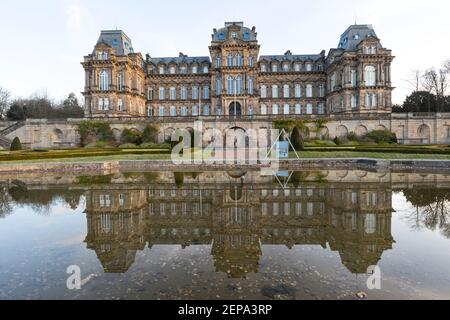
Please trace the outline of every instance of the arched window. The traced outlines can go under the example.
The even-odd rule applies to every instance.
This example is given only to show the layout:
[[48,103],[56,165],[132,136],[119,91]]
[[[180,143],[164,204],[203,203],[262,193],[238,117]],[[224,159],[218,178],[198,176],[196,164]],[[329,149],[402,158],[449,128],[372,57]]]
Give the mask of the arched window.
[[222,91],[222,79],[219,77],[217,77],[216,80],[216,95],[220,95]]
[[205,65],[203,68],[203,73],[207,74],[208,72],[209,74],[209,70],[208,66]]
[[232,54],[228,54],[227,59],[227,66],[231,67],[232,65],[233,67],[233,56]]
[[278,115],[279,111],[278,113],[278,106],[279,105],[275,104],[273,105],[272,106],[272,114],[274,115]]
[[254,93],[254,82],[253,77],[249,77],[248,80],[248,91],[249,95],[253,95]]
[[267,98],[267,87],[264,85],[262,85],[260,91],[261,98]]
[[308,115],[312,115],[313,113],[313,105],[311,104],[307,104],[306,108],[306,112]]
[[231,95],[235,93],[235,79],[231,76],[229,76],[227,82],[227,94]]
[[175,87],[171,87],[170,90],[170,100],[176,100],[176,89]]
[[221,67],[222,63],[222,58],[219,54],[217,57],[216,55],[216,67]]
[[199,90],[197,86],[193,86],[195,87],[192,87],[192,99],[197,100],[199,99]]
[[249,56],[248,59],[248,63],[249,67],[253,67],[254,65],[254,61],[253,56]]
[[277,63],[273,62],[275,63],[272,63],[271,67],[271,71],[274,72],[278,72],[278,67]]
[[175,66],[170,66],[169,73],[171,74],[175,74],[176,73],[176,69]]
[[310,84],[308,84],[306,88],[306,97],[310,98],[313,97],[313,86]]
[[368,86],[375,86],[376,84],[376,70],[374,66],[366,66],[364,69],[365,85]]
[[159,109],[159,115],[160,117],[164,117],[165,115],[165,108],[162,106],[160,106]]
[[296,63],[295,62],[294,67],[295,72],[300,72],[301,70],[301,64],[300,63]]
[[209,116],[210,114],[210,109],[208,105],[205,105],[203,108],[203,115],[205,116]]
[[194,116],[198,116],[199,114],[199,109],[197,105],[196,105],[192,107],[192,115]]
[[325,93],[324,86],[325,85],[321,84],[319,86],[319,95],[320,97],[324,97]]
[[117,85],[118,91],[122,91],[123,89],[123,77],[121,71],[119,74],[118,72],[117,79]]
[[301,114],[301,106],[300,104],[296,104],[295,107],[295,114],[297,114],[297,115]]
[[188,115],[187,112],[187,107],[186,106],[182,106],[181,109],[181,115],[183,116],[187,116]]
[[272,98],[278,98],[278,87],[277,85],[273,85],[272,88]]
[[261,109],[260,112],[261,110],[261,115],[267,115],[267,106],[264,104],[261,105]]
[[311,63],[307,63],[306,66],[306,70],[307,72],[311,72],[312,70],[312,64]]
[[333,73],[331,77],[330,83],[331,91],[332,91],[336,90],[337,80],[337,78],[336,73]]
[[164,87],[160,87],[159,90],[159,100],[164,100],[165,98],[165,89]]
[[187,98],[187,88],[184,86],[182,86],[181,89],[180,96],[182,100],[186,100]]
[[283,113],[286,115],[290,114],[290,108],[289,104],[284,104]]
[[296,84],[295,87],[295,98],[300,98],[301,96],[301,86],[300,84]]
[[187,74],[187,67],[186,66],[182,66],[180,70],[181,70],[181,74]]
[[261,72],[267,72],[267,68],[266,64],[261,64],[260,69],[261,67]]
[[239,95],[243,94],[243,81],[242,76],[238,75],[240,76],[237,76],[236,80],[237,94]]
[[284,72],[288,72],[290,68],[289,64],[288,63],[284,63],[283,66],[283,70]]
[[243,59],[242,54],[238,53],[236,56],[237,62],[237,66],[243,66]]
[[175,117],[177,115],[177,111],[175,106],[171,106],[170,109],[170,116]]
[[99,75],[99,78],[100,90],[104,91],[108,91],[109,89],[109,71],[107,70],[102,70]]
[[204,86],[203,91],[203,99],[207,99],[205,100],[209,99],[209,86]]
[[289,85],[284,85],[283,90],[283,94],[284,98],[289,98],[290,96],[290,89]]

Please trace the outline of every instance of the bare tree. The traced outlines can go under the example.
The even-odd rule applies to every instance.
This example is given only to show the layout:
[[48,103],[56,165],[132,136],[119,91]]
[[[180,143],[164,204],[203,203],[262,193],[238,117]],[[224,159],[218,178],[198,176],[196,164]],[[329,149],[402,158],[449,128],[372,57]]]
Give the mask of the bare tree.
[[447,80],[448,72],[445,66],[437,71],[434,67],[425,71],[423,78],[422,84],[424,88],[427,92],[432,93],[436,95],[437,100],[438,112],[444,100],[444,99],[448,84],[448,78]]
[[416,92],[420,91],[421,87],[422,74],[420,70],[416,69],[411,71],[411,78],[407,80],[406,80],[414,91],[415,92]]
[[5,116],[9,106],[9,101],[11,96],[9,91],[1,87],[0,88],[0,120],[4,119]]

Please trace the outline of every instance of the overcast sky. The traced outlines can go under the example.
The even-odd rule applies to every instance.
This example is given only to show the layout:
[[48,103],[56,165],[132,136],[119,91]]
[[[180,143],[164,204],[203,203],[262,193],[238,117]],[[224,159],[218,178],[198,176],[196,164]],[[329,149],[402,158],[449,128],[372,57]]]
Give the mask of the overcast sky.
[[401,102],[411,89],[406,80],[411,78],[411,70],[440,66],[444,60],[450,59],[450,0],[355,0],[341,1],[319,0],[312,1],[286,0],[282,1],[264,0],[228,0],[224,1],[204,0],[161,0],[157,1],[129,0],[125,1],[105,0],[0,0],[0,86],[9,89],[14,96],[26,96],[36,92],[47,92],[50,97],[58,99],[70,92],[80,93],[83,89],[84,74],[80,63],[85,55],[91,52],[102,29],[122,29],[132,38],[134,50],[153,56],[177,56],[180,51],[189,55],[209,55],[208,49],[211,39],[212,28],[221,28],[225,21],[244,21],[247,27],[256,26],[262,54],[282,54],[289,49],[295,54],[310,54],[336,47],[340,36],[348,26],[356,22],[360,24],[372,24],[384,47],[392,49],[396,58],[392,68],[394,84],[397,88],[394,93],[394,102]]

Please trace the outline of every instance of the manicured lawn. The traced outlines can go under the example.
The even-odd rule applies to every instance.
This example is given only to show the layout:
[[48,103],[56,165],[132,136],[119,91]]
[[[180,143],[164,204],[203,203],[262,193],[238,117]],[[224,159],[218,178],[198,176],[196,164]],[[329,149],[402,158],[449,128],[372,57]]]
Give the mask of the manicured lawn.
[[[413,159],[446,160],[450,160],[450,154],[429,154],[407,153],[393,153],[371,152],[345,151],[332,151],[328,152],[320,151],[301,151],[297,152],[300,158],[304,159],[309,158],[362,158],[385,159]],[[295,152],[289,152],[290,159],[295,159],[296,157]]]

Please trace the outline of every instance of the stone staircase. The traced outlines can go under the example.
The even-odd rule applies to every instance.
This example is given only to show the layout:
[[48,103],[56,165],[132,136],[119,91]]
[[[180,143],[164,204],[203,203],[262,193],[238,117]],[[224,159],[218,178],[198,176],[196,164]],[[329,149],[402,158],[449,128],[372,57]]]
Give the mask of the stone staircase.
[[0,131],[0,146],[5,149],[8,150],[9,150],[10,146],[12,141],[8,138],[5,136],[17,130],[25,125],[25,121],[19,121],[3,130]]

